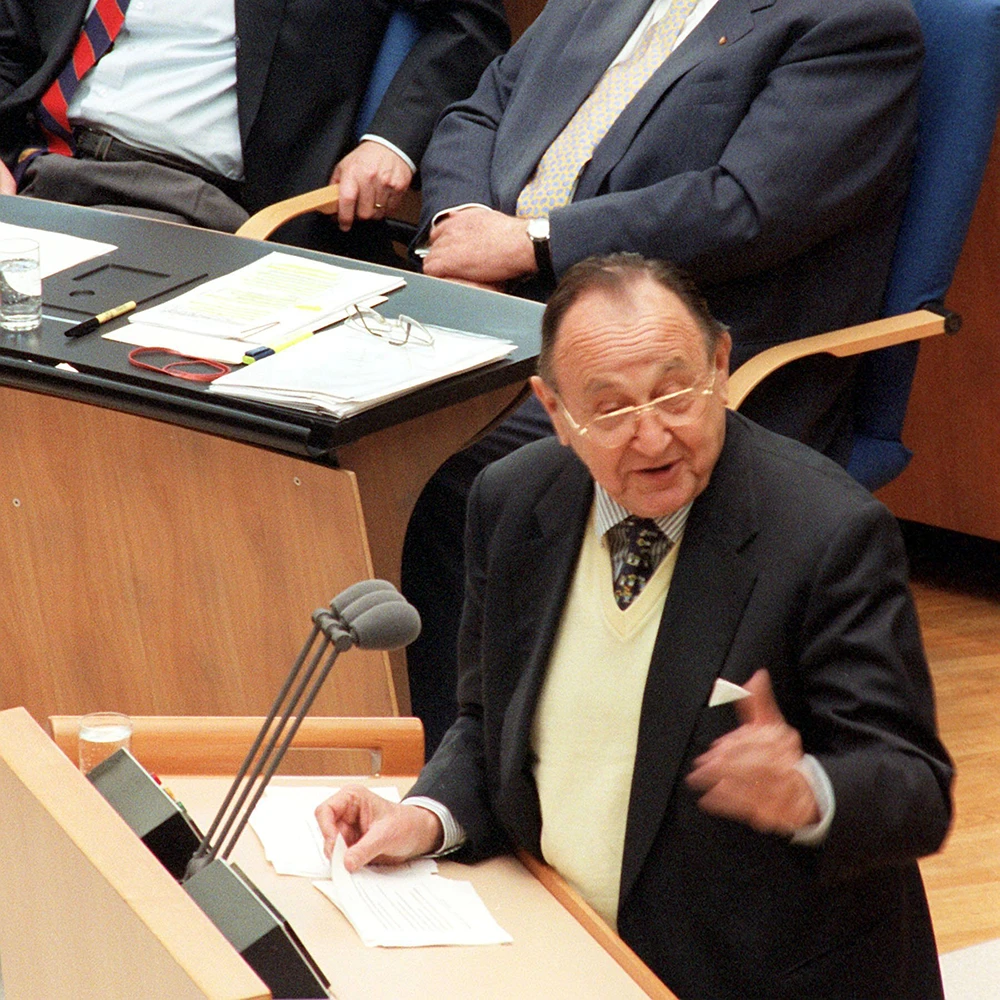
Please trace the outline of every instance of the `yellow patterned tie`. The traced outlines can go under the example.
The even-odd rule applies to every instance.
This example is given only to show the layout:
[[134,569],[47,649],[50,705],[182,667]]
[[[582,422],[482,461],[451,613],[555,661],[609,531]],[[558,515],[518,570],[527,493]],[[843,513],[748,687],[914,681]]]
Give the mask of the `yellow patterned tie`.
[[699,0],[674,0],[668,12],[657,22],[646,29],[632,54],[625,60],[610,67],[543,155],[533,175],[518,198],[516,215],[531,218],[548,216],[553,209],[568,204],[577,178],[596,147],[626,107],[670,53],[687,17]]

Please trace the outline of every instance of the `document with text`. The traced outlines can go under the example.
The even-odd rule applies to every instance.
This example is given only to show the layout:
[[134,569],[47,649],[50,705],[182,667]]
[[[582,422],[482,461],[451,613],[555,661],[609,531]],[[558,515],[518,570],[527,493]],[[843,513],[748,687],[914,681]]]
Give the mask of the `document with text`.
[[132,314],[130,321],[171,331],[230,339],[252,344],[268,343],[302,330],[315,330],[341,317],[352,304],[369,301],[404,286],[405,278],[362,269],[345,268],[298,255],[274,252],[221,277],[206,281],[166,302]]
[[[250,825],[264,847],[265,856],[278,873],[312,878],[314,885],[338,907],[367,946],[400,947],[511,943],[512,937],[498,925],[470,883],[440,876],[436,860],[423,858],[398,866],[368,866],[350,875],[342,865],[346,846],[340,837],[331,859],[325,858],[322,836],[314,815],[316,807],[339,789],[334,785],[270,785],[251,815]],[[390,801],[401,800],[395,785],[373,785],[370,789]]]
[[343,859],[347,846],[339,836],[330,863],[330,881],[314,883],[341,911],[352,925],[365,945],[372,947],[412,947],[442,945],[476,945],[512,943],[512,937],[496,922],[470,882],[441,878],[434,861],[419,859],[400,866],[367,866],[352,874],[344,868]]
[[516,350],[516,345],[508,341],[425,325],[434,343],[409,343],[399,346],[345,323],[311,337],[279,353],[214,380],[209,391],[344,418],[422,386],[498,361]]

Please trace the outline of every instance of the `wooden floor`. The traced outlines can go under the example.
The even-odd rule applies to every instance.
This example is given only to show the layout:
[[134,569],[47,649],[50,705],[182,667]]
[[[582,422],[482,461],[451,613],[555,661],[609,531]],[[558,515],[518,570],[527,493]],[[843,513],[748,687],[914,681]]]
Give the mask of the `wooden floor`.
[[957,765],[954,826],[942,852],[921,862],[941,954],[1000,936],[1000,544],[905,524],[904,528],[911,560],[913,587],[936,691],[940,732]]

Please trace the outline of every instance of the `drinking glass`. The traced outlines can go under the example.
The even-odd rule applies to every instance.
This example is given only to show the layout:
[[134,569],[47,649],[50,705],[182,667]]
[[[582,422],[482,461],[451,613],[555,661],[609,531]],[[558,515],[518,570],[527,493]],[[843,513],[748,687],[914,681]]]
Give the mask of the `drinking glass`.
[[132,720],[126,715],[114,712],[99,712],[85,715],[80,719],[79,736],[79,764],[82,772],[87,773],[120,748],[130,749],[132,730]]
[[39,248],[37,241],[24,238],[0,239],[0,329],[13,332],[23,332],[37,329],[41,322],[41,306],[42,302]]

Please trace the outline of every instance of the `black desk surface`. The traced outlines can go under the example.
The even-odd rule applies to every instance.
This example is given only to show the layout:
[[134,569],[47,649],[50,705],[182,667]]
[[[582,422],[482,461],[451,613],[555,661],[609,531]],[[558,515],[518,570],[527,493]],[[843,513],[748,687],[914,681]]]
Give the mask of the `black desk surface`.
[[[540,341],[541,304],[405,272],[406,287],[392,294],[380,310],[389,317],[404,313],[424,322],[507,338],[519,346],[508,359],[418,390],[344,420],[210,394],[204,385],[140,370],[128,363],[129,345],[105,340],[96,332],[77,339],[65,338],[66,317],[76,321],[85,318],[53,303],[67,303],[66,282],[107,262],[123,277],[133,268],[182,277],[206,272],[210,279],[233,270],[277,249],[350,267],[361,267],[392,274],[394,270],[309,251],[135,217],[19,197],[0,197],[0,221],[61,232],[115,244],[119,249],[48,278],[43,283],[43,322],[40,330],[25,335],[0,331],[0,383],[140,414],[309,458],[334,461],[337,447],[384,428],[525,379],[533,372]],[[114,302],[85,305],[86,315],[135,296],[126,289]],[[178,293],[167,292],[143,305],[147,307]],[[73,364],[76,373],[53,367],[60,362]],[[128,321],[124,318],[109,323],[105,332]]]

